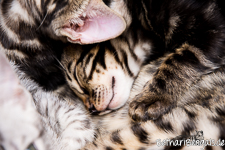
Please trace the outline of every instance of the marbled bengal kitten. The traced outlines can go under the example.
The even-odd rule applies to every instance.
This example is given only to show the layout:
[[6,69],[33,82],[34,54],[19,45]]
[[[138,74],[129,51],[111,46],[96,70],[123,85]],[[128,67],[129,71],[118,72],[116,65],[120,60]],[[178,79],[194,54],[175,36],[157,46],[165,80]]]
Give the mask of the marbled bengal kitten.
[[[145,88],[130,104],[129,115],[136,121],[142,121],[153,120],[168,112],[179,105],[185,105],[188,103],[192,103],[192,101],[186,101],[178,98],[187,91],[192,84],[199,80],[202,76],[207,74],[224,65],[225,47],[225,32],[224,9],[220,0],[163,0],[158,1],[150,0],[142,0],[138,1],[132,0],[110,0],[106,2],[108,6],[123,16],[126,22],[126,29],[118,39],[126,43],[125,47],[115,43],[115,47],[122,52],[127,51],[137,52],[145,49],[151,53],[147,57],[147,61],[151,62],[152,61],[163,56],[163,55],[168,54],[165,60],[160,66],[154,75],[153,79],[146,84]],[[132,53],[134,58],[138,58],[136,53]],[[123,59],[125,63],[129,64],[128,60]],[[105,106],[98,110],[104,111]],[[130,72],[131,75],[136,73]]]
[[[109,57],[105,60],[99,55],[104,54],[112,53],[112,47],[123,53],[128,51],[138,60],[134,52],[144,50],[150,53],[147,58],[147,62],[151,62],[167,54],[154,73],[148,69],[143,71],[145,77],[149,75],[149,81],[145,86],[143,91],[132,97],[130,108],[126,106],[114,114],[106,116],[96,124],[102,125],[99,130],[100,132],[109,131],[107,134],[97,138],[97,147],[95,143],[87,148],[94,149],[119,149],[139,149],[141,145],[148,150],[152,145],[152,149],[156,149],[155,144],[156,138],[174,138],[180,135],[190,135],[195,129],[202,130],[207,133],[206,138],[224,139],[224,71],[223,67],[224,63],[223,59],[224,55],[224,22],[222,5],[216,5],[222,2],[218,1],[197,1],[192,0],[180,1],[141,1],[137,2],[118,0],[111,1],[113,2],[108,1],[108,5],[119,13],[125,18],[127,25],[127,29],[119,38],[112,40],[102,47],[101,44],[96,48],[102,52],[95,52],[94,54],[82,56],[82,59],[74,58],[75,63],[67,62],[66,68],[70,76],[67,77],[73,85],[74,91],[82,95],[86,106],[92,109],[92,104],[101,111],[114,108],[110,105],[114,103],[114,94],[111,95],[109,100],[103,98],[107,92],[105,87],[110,87],[113,94],[115,82],[114,74],[110,73],[107,81],[92,82],[104,75],[109,70],[110,64]],[[114,67],[118,65],[122,66],[129,65],[134,66],[127,59],[118,55],[118,59],[114,56],[112,59],[116,62]],[[133,122],[127,118],[126,108],[128,109],[133,120],[142,122]],[[133,67],[125,67],[124,74],[130,77],[128,68]],[[108,124],[104,122],[113,118],[114,123]],[[120,102],[115,108],[116,109],[124,104],[124,100]],[[112,44],[116,39],[119,43]],[[140,76],[138,76],[138,81],[142,81]],[[100,94],[101,86],[104,90]],[[108,143],[111,147],[105,147]],[[134,77],[137,71],[135,68]],[[166,150],[171,147],[165,147]],[[122,126],[118,128],[118,124]]]
[[[31,92],[38,111],[42,119],[46,135],[50,141],[47,149],[79,149],[94,138],[94,127],[88,113],[75,95],[67,87],[63,73],[58,62],[60,60],[63,49],[69,42],[76,43],[85,44],[98,42],[113,38],[122,33],[125,28],[125,23],[123,18],[105,5],[101,0],[1,0],[0,5],[0,50],[4,52],[16,70],[22,84]],[[16,149],[20,149],[19,145],[10,145]],[[5,144],[3,139],[0,147]],[[18,141],[23,142],[20,138]]]

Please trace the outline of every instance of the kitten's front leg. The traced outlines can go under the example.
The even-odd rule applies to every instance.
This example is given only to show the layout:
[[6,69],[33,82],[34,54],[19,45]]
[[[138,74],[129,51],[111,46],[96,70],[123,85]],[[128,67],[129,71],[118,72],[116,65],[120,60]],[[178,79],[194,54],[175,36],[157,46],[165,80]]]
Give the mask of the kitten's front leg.
[[167,95],[155,93],[152,91],[156,90],[151,87],[153,86],[150,80],[146,85],[144,89],[141,93],[136,96],[130,104],[129,114],[134,121],[143,121],[154,120],[156,119],[163,114],[167,113],[168,112],[173,108],[176,106],[176,101],[172,99],[170,99],[170,97],[167,93]]
[[[187,91],[191,85],[201,77],[201,76],[210,72],[219,66],[214,65],[210,60],[206,58],[202,51],[195,47],[187,44],[183,44],[181,48],[177,49],[175,53],[170,54],[161,65],[156,72],[153,77],[153,79],[146,84],[142,92],[133,99],[130,104],[129,114],[134,121],[141,121],[154,120],[164,114],[168,112],[172,109],[177,106],[177,101],[182,101],[181,97],[185,91]],[[181,102],[182,104],[187,102]]]

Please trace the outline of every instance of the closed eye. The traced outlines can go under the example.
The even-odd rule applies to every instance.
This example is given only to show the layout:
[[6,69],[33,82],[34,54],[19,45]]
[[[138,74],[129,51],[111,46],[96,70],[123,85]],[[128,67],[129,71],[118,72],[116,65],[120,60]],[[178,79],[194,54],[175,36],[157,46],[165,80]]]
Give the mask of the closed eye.
[[[81,84],[78,79],[77,76],[76,66],[75,66],[73,74],[74,78],[77,83],[77,84],[79,87],[78,88],[82,91],[82,95],[83,94],[89,95],[89,93],[85,88],[81,86]],[[76,89],[76,86],[75,88],[78,92],[80,90]],[[80,91],[79,93],[81,93]]]

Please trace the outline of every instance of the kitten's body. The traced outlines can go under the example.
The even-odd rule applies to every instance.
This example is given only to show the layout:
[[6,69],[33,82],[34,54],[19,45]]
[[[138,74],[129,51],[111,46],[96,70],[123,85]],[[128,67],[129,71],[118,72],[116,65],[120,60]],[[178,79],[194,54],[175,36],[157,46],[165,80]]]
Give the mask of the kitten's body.
[[[111,40],[107,48],[111,44],[116,50],[125,51],[138,52],[146,50],[149,54],[144,64],[146,64],[138,76],[133,89],[135,89],[136,84],[142,83],[138,93],[130,98],[131,101],[130,108],[127,103],[126,106],[110,115],[105,116],[98,124],[102,124],[105,128],[101,126],[100,131],[103,136],[98,137],[95,143],[90,145],[89,149],[119,149],[154,149],[164,149],[156,146],[156,139],[174,138],[180,135],[184,136],[194,134],[195,130],[199,131],[203,130],[206,139],[214,138],[215,140],[224,139],[224,71],[224,44],[225,44],[223,11],[217,5],[217,1],[195,1],[191,0],[181,1],[136,1],[116,0],[108,3],[109,6],[115,10],[125,18],[127,25],[126,31],[118,38]],[[152,62],[161,57],[165,59],[161,63],[155,64]],[[127,63],[130,68],[132,68],[126,59],[120,59],[123,63]],[[115,124],[111,123],[109,126],[106,122],[112,118]],[[116,128],[117,123],[122,126]],[[173,147],[165,147],[165,149],[169,149]],[[129,114],[125,113],[128,108]],[[133,120],[129,119],[129,115]],[[105,147],[108,143],[109,147]],[[83,86],[84,89],[88,87]],[[136,54],[134,53],[134,59]]]

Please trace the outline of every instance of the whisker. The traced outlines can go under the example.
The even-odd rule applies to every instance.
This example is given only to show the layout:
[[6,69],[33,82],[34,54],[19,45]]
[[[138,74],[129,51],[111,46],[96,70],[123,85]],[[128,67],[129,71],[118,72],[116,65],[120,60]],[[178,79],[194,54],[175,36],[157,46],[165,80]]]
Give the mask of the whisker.
[[62,70],[63,68],[65,72],[67,70],[65,68],[60,61],[54,56],[54,57],[58,63],[59,63],[62,68]]
[[39,26],[36,30],[40,30],[39,29],[43,24],[48,14],[48,11],[47,11],[45,16]]

